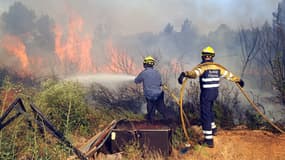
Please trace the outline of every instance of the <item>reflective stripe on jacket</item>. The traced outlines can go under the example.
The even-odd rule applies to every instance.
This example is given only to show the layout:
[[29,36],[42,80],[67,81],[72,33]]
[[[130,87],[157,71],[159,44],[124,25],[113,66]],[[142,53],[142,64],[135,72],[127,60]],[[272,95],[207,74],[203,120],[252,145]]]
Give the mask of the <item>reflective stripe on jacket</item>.
[[190,71],[186,71],[185,73],[187,77],[191,78],[195,78],[199,77],[201,90],[206,89],[217,88],[219,87],[220,77],[224,78],[233,82],[239,82],[240,80],[240,78],[236,76],[226,69],[226,68],[219,64],[212,62],[207,62],[199,64]]
[[201,76],[205,71],[210,70],[220,70],[220,73],[221,77],[225,78],[233,82],[239,82],[240,80],[240,78],[236,76],[221,65],[213,62],[204,62],[206,63],[202,63],[193,68],[191,71],[186,71],[185,73],[187,77],[192,78],[196,78]]
[[200,84],[201,86],[199,87],[204,88],[217,88],[219,87],[220,77],[220,70],[218,69],[208,69],[210,70],[205,70],[203,74],[201,75],[199,79],[200,79]]

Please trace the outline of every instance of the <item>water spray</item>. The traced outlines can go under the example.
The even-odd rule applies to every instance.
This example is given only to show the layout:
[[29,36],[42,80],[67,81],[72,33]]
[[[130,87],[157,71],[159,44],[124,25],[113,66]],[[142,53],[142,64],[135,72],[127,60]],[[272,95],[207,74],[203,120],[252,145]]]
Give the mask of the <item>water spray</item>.
[[100,73],[98,74],[80,75],[69,76],[69,77],[64,78],[64,80],[71,81],[75,81],[81,83],[85,85],[90,85],[96,83],[98,83],[104,85],[108,87],[113,87],[119,84],[125,83],[132,82],[134,81],[135,77],[134,75],[122,74],[114,74],[104,73]]

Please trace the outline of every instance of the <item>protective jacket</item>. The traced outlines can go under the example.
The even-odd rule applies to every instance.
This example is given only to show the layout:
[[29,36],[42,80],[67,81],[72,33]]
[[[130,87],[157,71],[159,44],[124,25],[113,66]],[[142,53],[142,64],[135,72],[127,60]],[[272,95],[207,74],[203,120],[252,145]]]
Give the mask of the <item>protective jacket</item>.
[[212,91],[214,92],[218,90],[220,79],[221,77],[231,81],[234,82],[239,82],[240,80],[240,78],[236,76],[221,65],[213,62],[203,62],[192,69],[191,71],[186,71],[185,74],[186,77],[193,78],[193,79],[199,77],[201,91]]
[[232,73],[223,67],[223,66],[213,62],[214,61],[203,61],[203,62],[195,67],[191,71],[187,71],[185,72],[185,76],[191,78],[195,78],[199,77],[201,93],[200,94],[200,107],[201,117],[202,127],[205,138],[205,142],[209,145],[213,145],[213,135],[216,130],[216,125],[214,121],[213,104],[216,99],[218,95],[218,91],[220,79],[221,77],[234,82],[240,82],[240,78],[236,76]]
[[157,70],[153,69],[153,67],[146,67],[145,70],[144,70],[135,78],[135,82],[136,84],[144,82],[143,83],[143,87],[144,95],[147,99],[152,100],[156,100],[162,94],[162,90],[161,88],[162,82],[160,74]]

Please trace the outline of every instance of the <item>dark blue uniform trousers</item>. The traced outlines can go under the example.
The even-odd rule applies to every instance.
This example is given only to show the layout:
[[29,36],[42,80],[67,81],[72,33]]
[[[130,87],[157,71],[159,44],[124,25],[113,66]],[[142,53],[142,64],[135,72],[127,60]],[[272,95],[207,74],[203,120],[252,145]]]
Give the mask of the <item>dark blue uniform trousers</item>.
[[210,144],[214,143],[213,142],[213,130],[217,129],[216,128],[216,126],[214,122],[214,118],[213,105],[218,95],[217,91],[211,90],[207,90],[209,91],[202,91],[200,97],[200,110],[202,126],[204,137],[206,142]]
[[162,114],[163,118],[173,120],[175,119],[175,113],[170,110],[170,109],[165,106],[164,101],[164,92],[162,92],[160,96],[156,99],[155,100],[151,100],[146,98],[147,104],[147,120],[152,121],[154,120],[155,112],[157,109],[158,111],[158,112]]

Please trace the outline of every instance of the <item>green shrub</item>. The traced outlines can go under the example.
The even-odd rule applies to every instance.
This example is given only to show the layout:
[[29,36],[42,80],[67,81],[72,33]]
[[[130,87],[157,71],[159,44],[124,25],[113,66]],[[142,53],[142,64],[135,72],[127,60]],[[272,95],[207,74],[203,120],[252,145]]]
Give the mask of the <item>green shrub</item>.
[[89,125],[87,117],[88,110],[86,102],[84,97],[85,93],[84,88],[75,82],[65,81],[59,82],[48,80],[42,84],[42,91],[38,95],[36,99],[36,105],[41,108],[42,111],[47,117],[56,127],[58,129],[62,132],[69,132],[75,129],[86,128],[82,126],[87,126]]

